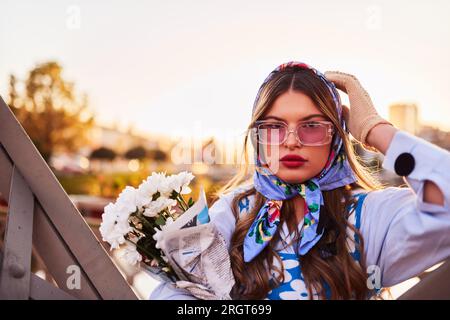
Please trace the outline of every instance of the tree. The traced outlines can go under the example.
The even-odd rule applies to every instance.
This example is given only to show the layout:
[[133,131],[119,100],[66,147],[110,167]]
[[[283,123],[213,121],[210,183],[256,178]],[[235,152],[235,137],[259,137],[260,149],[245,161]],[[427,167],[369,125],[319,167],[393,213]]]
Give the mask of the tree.
[[78,148],[87,143],[87,133],[94,123],[93,116],[88,110],[87,95],[76,96],[73,85],[62,78],[62,67],[56,62],[47,62],[38,65],[30,71],[28,77],[23,83],[23,90],[19,91],[20,84],[14,75],[10,75],[10,87],[8,104],[45,160],[49,161],[54,152],[76,152]]
[[150,158],[158,162],[162,162],[166,161],[168,157],[166,153],[162,150],[158,149],[153,149],[148,152],[149,158]]
[[90,155],[89,158],[93,160],[106,160],[111,161],[115,159],[116,157],[116,152],[113,150],[106,147],[100,147],[100,148],[93,150]]
[[124,155],[124,157],[127,159],[145,159],[147,155],[147,152],[144,147],[140,146],[139,146],[129,149]]

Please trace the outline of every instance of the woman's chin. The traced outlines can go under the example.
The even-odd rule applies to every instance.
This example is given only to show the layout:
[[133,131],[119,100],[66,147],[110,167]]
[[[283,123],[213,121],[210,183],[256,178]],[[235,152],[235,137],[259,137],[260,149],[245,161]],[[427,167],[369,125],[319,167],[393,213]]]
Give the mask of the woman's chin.
[[289,167],[280,163],[278,169],[277,176],[282,180],[288,183],[294,184],[295,183],[303,183],[315,177],[318,173],[312,168],[304,165],[296,167]]
[[287,183],[293,184],[296,183],[303,183],[314,177],[314,174],[308,174],[310,170],[305,171],[305,168],[301,167],[294,168],[290,168],[286,167],[281,164],[277,164],[274,168],[270,164],[265,166],[270,169],[273,173],[280,179]]
[[288,183],[302,183],[308,180],[308,179],[301,175],[293,173],[288,173],[280,172],[277,176],[282,180]]

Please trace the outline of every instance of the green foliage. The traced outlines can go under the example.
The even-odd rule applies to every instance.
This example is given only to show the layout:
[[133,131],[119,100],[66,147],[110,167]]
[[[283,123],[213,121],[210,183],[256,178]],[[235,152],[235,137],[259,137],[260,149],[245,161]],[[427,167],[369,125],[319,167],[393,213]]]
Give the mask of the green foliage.
[[188,204],[189,208],[193,206],[195,202],[194,201],[192,197],[190,197],[188,201]]
[[115,151],[111,149],[104,147],[99,147],[101,148],[94,149],[89,156],[90,159],[92,159],[107,160],[111,161],[115,159],[116,157],[117,156]]
[[127,172],[123,173],[117,173],[94,175],[96,174],[74,175],[56,175],[59,181],[68,194],[85,194],[105,197],[116,198],[124,188],[128,185],[137,187],[147,176],[145,173],[141,172],[132,173]]
[[163,216],[161,214],[155,221],[155,222],[158,226],[165,225],[165,220]]
[[124,154],[124,157],[127,159],[142,159],[146,158],[147,154],[147,152],[145,148],[141,146],[137,146],[130,149]]
[[28,76],[24,83],[24,90],[17,90],[20,86],[17,79],[14,75],[10,76],[10,85],[8,103],[17,118],[47,163],[54,152],[72,152],[76,151],[87,142],[87,131],[94,124],[93,115],[89,112],[87,107],[88,103],[86,95],[76,96],[73,83],[67,82],[62,75],[63,68],[56,62],[47,62],[38,65],[30,71]]

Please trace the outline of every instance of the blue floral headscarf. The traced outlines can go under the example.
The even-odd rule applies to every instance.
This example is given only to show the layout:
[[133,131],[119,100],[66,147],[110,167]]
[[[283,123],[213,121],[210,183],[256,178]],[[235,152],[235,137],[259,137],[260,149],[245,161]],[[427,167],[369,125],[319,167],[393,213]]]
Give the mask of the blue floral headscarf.
[[[249,262],[264,249],[272,238],[280,223],[280,213],[283,201],[299,195],[305,199],[305,212],[302,231],[299,245],[297,246],[299,255],[305,255],[320,239],[325,229],[318,230],[321,206],[324,205],[322,191],[331,190],[355,182],[356,178],[348,162],[341,137],[335,133],[332,143],[332,148],[325,166],[317,176],[303,183],[294,184],[284,182],[275,175],[266,167],[262,165],[255,147],[255,162],[254,185],[257,191],[264,195],[267,200],[258,213],[244,240],[244,261]],[[253,106],[254,113],[262,90],[268,81],[276,74],[288,68],[311,69],[328,87],[333,98],[341,126],[348,133],[342,112],[342,107],[339,95],[334,84],[317,70],[304,63],[292,61],[279,66],[271,72],[260,87]]]

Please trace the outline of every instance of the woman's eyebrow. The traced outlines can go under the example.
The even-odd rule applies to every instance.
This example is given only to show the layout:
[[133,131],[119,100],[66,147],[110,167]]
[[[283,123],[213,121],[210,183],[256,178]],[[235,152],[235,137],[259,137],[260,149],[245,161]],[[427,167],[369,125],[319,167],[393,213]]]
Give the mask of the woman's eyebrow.
[[[327,119],[325,115],[319,114],[311,114],[299,120],[301,121],[310,119],[316,117],[321,117],[325,119]],[[280,121],[286,121],[283,119],[275,116],[271,116],[271,115],[263,118],[263,120],[272,119]]]

